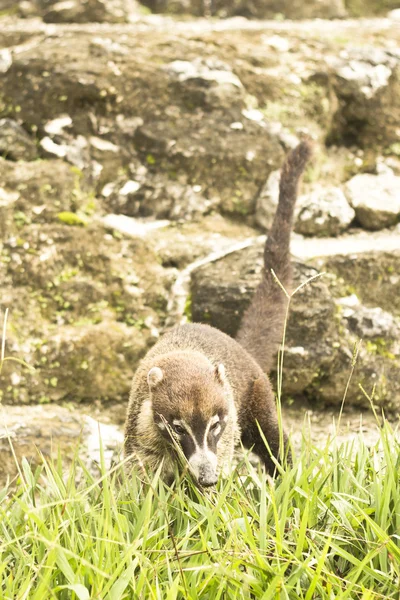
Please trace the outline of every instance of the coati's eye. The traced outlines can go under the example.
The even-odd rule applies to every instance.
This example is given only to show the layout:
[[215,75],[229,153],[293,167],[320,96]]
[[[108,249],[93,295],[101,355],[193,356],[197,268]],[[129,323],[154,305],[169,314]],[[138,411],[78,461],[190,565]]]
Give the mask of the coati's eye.
[[184,427],[183,426],[178,424],[174,424],[173,426],[174,430],[178,435],[182,435],[186,433],[186,431]]
[[217,435],[220,431],[221,430],[221,426],[219,421],[216,421],[210,428],[210,432],[211,432],[215,435]]

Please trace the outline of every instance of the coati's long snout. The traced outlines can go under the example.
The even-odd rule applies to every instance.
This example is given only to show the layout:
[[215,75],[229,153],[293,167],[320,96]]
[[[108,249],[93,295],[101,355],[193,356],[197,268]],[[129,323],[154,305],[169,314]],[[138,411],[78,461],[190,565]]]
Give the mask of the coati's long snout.
[[[271,274],[273,268],[280,282],[289,290],[291,283],[290,252],[290,236],[299,179],[311,154],[310,142],[302,142],[287,158],[282,169],[278,207],[264,248],[264,268],[261,282],[244,316],[236,341],[209,325],[189,323],[175,328],[163,335],[142,361],[133,379],[125,429],[125,453],[132,465],[139,464],[155,472],[162,465],[162,474],[168,480],[174,475],[178,454],[183,454],[188,467],[199,485],[206,487],[214,485],[221,470],[231,465],[235,445],[240,441],[258,454],[270,474],[274,474],[276,461],[282,461],[287,451],[281,445],[282,437],[286,445],[286,434],[280,435],[274,395],[267,375],[281,337],[287,298]],[[263,438],[268,441],[268,450]]]

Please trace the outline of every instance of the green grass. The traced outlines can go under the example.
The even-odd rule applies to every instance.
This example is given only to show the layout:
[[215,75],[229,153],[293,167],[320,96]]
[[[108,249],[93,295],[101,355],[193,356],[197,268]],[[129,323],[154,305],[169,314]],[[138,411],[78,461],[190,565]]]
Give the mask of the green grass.
[[[301,448],[294,455],[293,465],[273,480],[250,464],[246,455],[230,476],[220,479],[216,490],[202,491],[187,477],[178,479],[170,489],[156,475],[134,474],[128,478],[121,463],[108,470],[101,455],[98,475],[93,475],[79,459],[79,447],[70,466],[60,456],[53,461],[40,457],[39,466],[31,467],[25,459],[18,465],[19,478],[0,491],[0,600],[146,600],[232,600],[238,599],[267,600],[400,599],[400,443],[398,434],[385,419],[381,422],[369,397],[376,418],[379,441],[371,448],[361,433],[350,442],[340,444],[337,436],[327,437],[324,447],[313,445],[308,430],[303,433]],[[282,351],[278,363],[278,413],[279,417],[283,366]],[[14,359],[5,357],[6,310],[0,354],[0,370],[4,361]],[[290,302],[292,296],[315,277],[302,284],[290,296],[274,275]],[[357,360],[358,345],[354,351],[349,382]],[[347,385],[338,417],[339,426],[346,397]]]
[[155,475],[152,481],[141,481],[138,477],[126,478],[120,465],[109,472],[102,466],[97,477],[89,474],[77,458],[68,470],[61,460],[50,462],[45,460],[33,471],[26,461],[22,463],[16,490],[4,489],[0,494],[0,598],[5,599],[98,599],[107,600],[134,599],[267,599],[400,598],[400,462],[399,443],[387,422],[380,430],[380,442],[370,449],[361,435],[352,442],[340,445],[334,437],[322,448],[315,447],[306,435],[292,467],[274,482],[244,459],[242,465],[230,477],[219,482],[217,490],[201,492],[187,478],[168,488]]

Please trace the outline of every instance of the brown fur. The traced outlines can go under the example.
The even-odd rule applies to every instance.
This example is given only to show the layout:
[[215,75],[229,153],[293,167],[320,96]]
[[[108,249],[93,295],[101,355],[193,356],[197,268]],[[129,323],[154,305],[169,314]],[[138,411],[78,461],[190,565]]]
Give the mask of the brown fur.
[[287,299],[271,273],[272,268],[277,277],[286,290],[290,292],[292,274],[290,256],[290,236],[293,224],[293,217],[299,179],[310,157],[312,149],[310,143],[303,141],[287,158],[282,169],[280,185],[279,202],[272,226],[269,232],[264,251],[264,268],[261,282],[253,297],[252,301],[243,318],[236,339],[257,361],[266,373],[270,371],[277,347],[281,340]]
[[[252,447],[263,461],[269,473],[274,473],[274,464],[259,432],[260,427],[274,456],[280,460],[278,420],[273,392],[267,375],[282,331],[286,297],[270,273],[272,267],[283,285],[289,288],[291,279],[289,246],[298,181],[311,153],[310,143],[304,141],[288,157],[282,170],[278,208],[265,246],[263,278],[244,317],[236,341],[214,328],[200,324],[187,324],[174,328],[163,336],[144,358],[133,379],[125,431],[125,454],[153,469],[163,463],[164,476],[171,478],[176,457],[168,436],[162,435],[157,425],[157,419],[170,422],[175,418],[184,418],[194,428],[200,423],[205,423],[216,413],[227,423],[217,444],[218,472],[231,461],[235,444],[241,439],[245,447]],[[149,371],[155,367],[161,370],[164,378],[152,388],[148,381]],[[225,376],[217,368],[222,364],[225,368]]]

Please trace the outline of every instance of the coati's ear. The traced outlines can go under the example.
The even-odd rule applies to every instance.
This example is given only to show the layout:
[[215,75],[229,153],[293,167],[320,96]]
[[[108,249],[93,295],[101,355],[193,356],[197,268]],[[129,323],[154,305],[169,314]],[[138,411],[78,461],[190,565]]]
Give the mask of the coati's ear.
[[147,377],[147,380],[149,387],[151,390],[156,388],[163,379],[163,371],[158,367],[154,367],[149,370]]
[[221,363],[215,367],[215,376],[218,382],[223,386],[226,382],[226,373],[224,365]]

